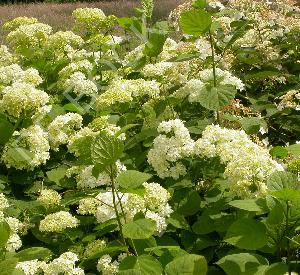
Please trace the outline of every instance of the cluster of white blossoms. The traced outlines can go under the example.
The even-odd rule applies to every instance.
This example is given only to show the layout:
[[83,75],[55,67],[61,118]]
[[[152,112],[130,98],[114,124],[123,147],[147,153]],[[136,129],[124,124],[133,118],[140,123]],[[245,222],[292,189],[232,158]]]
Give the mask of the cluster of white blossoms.
[[[76,175],[77,187],[80,189],[91,188],[96,188],[100,186],[106,186],[110,184],[110,179],[109,175],[105,172],[101,172],[98,176],[97,178],[93,176],[92,171],[94,167],[94,165],[91,165],[87,166],[74,166],[67,170],[67,176],[71,177],[74,174],[78,174]],[[123,171],[126,171],[126,166],[124,165],[118,160],[116,163],[117,173],[118,174]]]
[[55,33],[51,35],[50,35],[45,43],[45,47],[50,50],[53,51],[57,51],[59,52],[64,51],[66,46],[71,46],[69,47],[76,48],[80,47],[84,44],[84,40],[78,35],[77,35],[71,31],[59,31]]
[[14,63],[14,59],[15,59],[13,55],[9,52],[8,47],[4,45],[0,45],[0,66],[7,66],[13,63]]
[[31,24],[21,25],[7,35],[7,41],[15,46],[15,47],[20,48],[27,48],[25,47],[37,48],[41,46],[52,32],[52,27],[46,24],[40,23],[35,23]]
[[267,190],[266,181],[272,173],[279,170],[283,170],[282,166],[272,159],[267,148],[260,146],[252,141],[244,131],[222,128],[217,125],[211,125],[206,127],[202,134],[202,138],[198,139],[195,143],[195,154],[204,157],[219,157],[222,163],[226,165],[224,174],[228,179],[230,183],[230,190],[237,195],[244,198],[249,197],[257,197],[265,194]]
[[32,85],[26,83],[18,82],[6,87],[2,91],[2,98],[0,101],[0,105],[4,111],[5,111],[10,115],[14,117],[18,118],[22,115],[31,114],[41,107],[45,105],[49,102],[49,98],[48,94],[41,90],[37,89]]
[[20,26],[23,25],[28,25],[36,23],[38,23],[38,20],[36,18],[32,17],[29,17],[23,16],[21,17],[17,17],[7,22],[3,25],[3,29],[6,31],[10,31],[14,30]]
[[49,205],[59,205],[62,197],[61,196],[57,191],[49,189],[43,189],[40,193],[39,198],[38,196],[37,201],[41,202],[42,204]]
[[281,100],[277,106],[278,111],[279,110],[282,110],[286,108],[290,108],[300,111],[300,90],[291,90],[279,98]]
[[20,239],[19,234],[23,227],[23,224],[16,218],[8,216],[5,216],[4,212],[3,211],[10,206],[7,199],[3,193],[0,193],[0,222],[6,222],[10,228],[10,232],[9,237],[5,245],[5,249],[9,252],[14,252],[19,249],[21,248],[22,244],[21,237]]
[[[229,71],[223,70],[219,68],[216,68],[216,79],[217,85],[231,85],[236,87],[236,89],[241,91],[245,89],[245,86],[242,81],[238,78],[232,75]],[[198,76],[200,80],[206,83],[213,83],[214,80],[213,69],[206,69],[204,70],[199,72]]]
[[76,267],[75,263],[79,260],[78,256],[72,252],[65,252],[59,256],[59,257],[48,263],[44,261],[38,261],[36,258],[35,260],[19,262],[16,267],[16,269],[23,271],[25,275],[34,275],[39,274],[50,275],[61,275],[59,274],[68,275],[83,275],[85,274],[83,269]]
[[171,178],[177,179],[181,176],[186,174],[186,168],[183,163],[180,162],[181,159],[188,157],[192,155],[194,151],[194,142],[191,138],[188,129],[184,125],[183,121],[176,119],[162,122],[158,127],[157,131],[161,134],[155,138],[153,143],[153,147],[149,150],[148,155],[148,162],[153,168],[157,173],[160,178],[173,177]]
[[80,95],[95,96],[97,93],[97,85],[91,80],[86,78],[86,76],[81,72],[75,72],[64,82],[63,87],[66,91],[73,91],[75,94]]
[[147,81],[143,79],[128,80],[124,79],[120,79],[118,80],[114,80],[111,84],[106,91],[97,98],[96,102],[99,108],[107,107],[112,105],[116,103],[121,103],[130,102],[136,97],[140,97],[147,96],[151,98],[159,96],[160,90],[159,83],[153,80],[151,81]]
[[22,170],[23,169],[32,170],[36,167],[42,164],[46,163],[50,156],[49,152],[50,148],[47,134],[40,126],[36,125],[29,126],[31,127],[21,129],[18,133],[16,130],[13,135],[9,141],[5,145],[1,159],[5,163],[8,168],[11,167]]
[[49,124],[47,128],[49,137],[50,145],[53,150],[58,151],[60,145],[66,144],[69,142],[69,138],[75,134],[76,130],[81,128],[83,119],[82,116],[76,113],[66,113],[68,114],[58,116]]
[[205,91],[206,87],[205,83],[198,79],[191,79],[182,87],[176,91],[173,95],[176,97],[183,99],[186,97],[187,97],[189,102],[200,102],[201,96],[204,89]]
[[[156,222],[156,234],[161,235],[166,229],[167,225],[166,218],[168,218],[173,211],[168,203],[170,196],[169,192],[157,183],[149,183],[145,182],[143,186],[146,192],[142,195],[127,193],[116,192],[116,204],[118,213],[123,215],[123,210],[125,216],[123,222],[127,222],[133,219],[138,212],[144,213],[145,217],[150,219]],[[109,191],[98,193],[96,198],[91,197],[80,200],[77,212],[82,215],[95,215],[99,223],[103,223],[111,219],[117,218],[113,202],[113,193]]]
[[82,60],[75,61],[71,63],[70,63],[61,70],[59,72],[59,79],[61,82],[62,83],[67,80],[70,76],[76,72],[80,72],[84,74],[85,75],[89,75],[93,69],[93,65],[90,61],[86,59],[82,59]]
[[97,270],[103,275],[114,275],[118,273],[119,269],[119,262],[115,260],[113,261],[111,256],[109,255],[103,255],[98,261],[97,266]]
[[55,213],[49,214],[42,220],[40,221],[39,230],[42,232],[56,232],[60,233],[69,228],[76,228],[79,224],[79,220],[70,213],[66,211],[60,211]]

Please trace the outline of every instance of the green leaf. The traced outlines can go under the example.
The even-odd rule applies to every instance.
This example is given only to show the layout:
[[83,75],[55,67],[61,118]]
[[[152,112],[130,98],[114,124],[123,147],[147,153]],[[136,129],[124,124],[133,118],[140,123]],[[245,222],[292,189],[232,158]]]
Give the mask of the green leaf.
[[121,156],[123,152],[124,146],[122,142],[118,139],[116,137],[112,136],[109,135],[104,132],[102,132],[99,136],[98,135],[92,144],[91,153],[92,160],[94,164],[109,165],[114,164]]
[[17,147],[13,148],[9,148],[7,151],[7,155],[8,155],[16,162],[25,162],[25,163],[29,162],[34,158],[34,154],[28,150],[24,148],[20,147]]
[[246,133],[250,135],[251,134],[257,134],[261,127],[267,128],[266,122],[259,118],[255,117],[246,117],[244,118],[240,119],[239,123],[240,122],[242,127],[245,131]]
[[8,121],[3,118],[0,118],[0,144],[3,145],[10,139],[14,131],[14,126]]
[[156,229],[156,222],[152,220],[144,218],[143,218],[131,222],[124,225],[123,228],[123,233],[125,237],[133,239],[146,239],[152,236],[154,233]]
[[201,35],[208,31],[210,27],[212,22],[211,15],[205,11],[203,10],[191,10],[182,13],[179,22],[179,24],[183,32],[190,35],[197,35],[195,36]]
[[47,176],[49,180],[54,182],[58,185],[60,184],[60,180],[64,178],[65,176],[65,174],[67,170],[67,168],[63,166],[61,166],[59,167],[46,172]]
[[32,247],[23,250],[17,253],[16,256],[19,260],[20,261],[28,261],[36,259],[40,259],[44,260],[52,255],[52,251],[47,248],[41,247]]
[[194,0],[193,6],[192,4],[193,8],[198,9],[204,9],[206,6],[207,5],[206,0],[196,0],[195,2]]
[[0,247],[3,248],[6,244],[9,238],[10,234],[10,228],[8,224],[4,221],[0,223]]
[[231,101],[235,97],[236,91],[235,87],[230,85],[224,85],[215,87],[208,86],[202,91],[201,92],[199,96],[199,101],[202,106],[210,110],[218,111],[219,110],[228,105]]
[[243,249],[254,250],[262,247],[267,244],[266,228],[264,224],[258,221],[248,218],[243,218],[234,222],[229,228],[224,239],[224,241],[237,247]]
[[279,262],[280,263],[275,263],[269,266],[266,270],[264,275],[280,275],[288,273],[288,267],[285,263]]
[[300,144],[295,144],[288,146],[287,149],[289,153],[290,154],[296,157],[300,157]]
[[143,173],[138,171],[132,170],[127,170],[118,175],[117,179],[115,180],[119,183],[120,187],[127,189],[135,189],[142,186],[143,183],[148,181],[152,176],[151,174]]
[[167,38],[167,37],[165,34],[158,30],[155,30],[149,34],[149,37],[147,42],[145,45],[144,53],[148,56],[151,57],[156,57],[162,52],[164,44]]
[[237,254],[234,254],[228,255],[220,259],[217,263],[226,273],[228,275],[246,274],[250,275],[259,274],[255,272],[257,272],[260,266],[268,264],[267,260],[259,255],[250,253],[241,253]]
[[270,191],[278,191],[284,188],[293,189],[297,189],[298,187],[298,183],[297,176],[294,174],[289,172],[281,171],[277,171],[273,173],[272,173],[268,179],[267,182],[267,186]]
[[283,188],[283,189],[276,191],[271,192],[271,195],[279,199],[286,201],[293,201],[299,198],[300,196],[300,190],[296,190],[287,188]]
[[262,210],[258,204],[257,205],[257,200],[251,199],[246,199],[244,200],[236,200],[229,202],[229,206],[230,205],[239,209],[242,209],[248,211],[258,212],[262,211]]
[[271,149],[269,153],[272,155],[270,156],[281,158],[283,158],[287,156],[289,152],[285,147],[280,146],[276,146],[272,148]]
[[119,266],[119,270],[118,274],[127,275],[161,275],[163,271],[163,269],[159,261],[152,256],[148,255],[143,255],[139,256],[129,256],[124,259],[120,264]]
[[186,255],[179,257],[175,258],[174,260],[167,264],[165,269],[166,275],[205,275],[207,271],[207,263],[204,257],[199,255],[189,254],[190,255]]
[[15,267],[19,261],[17,260],[19,259],[12,257],[14,258],[9,258],[4,260],[0,262],[0,275],[13,275],[16,270]]

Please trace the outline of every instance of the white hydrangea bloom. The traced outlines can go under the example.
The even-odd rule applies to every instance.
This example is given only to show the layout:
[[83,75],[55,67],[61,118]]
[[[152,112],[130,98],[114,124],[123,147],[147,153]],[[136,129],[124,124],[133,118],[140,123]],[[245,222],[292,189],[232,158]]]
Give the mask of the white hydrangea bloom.
[[22,229],[23,225],[17,218],[11,217],[6,217],[5,220],[8,224],[11,230],[11,233],[16,234]]
[[61,196],[57,191],[49,189],[43,189],[40,193],[39,197],[37,198],[37,202],[38,201],[44,204],[49,205],[59,205],[62,197]]
[[202,37],[200,37],[195,41],[195,45],[197,49],[200,54],[200,58],[203,60],[204,60],[208,57],[212,55],[211,45],[209,41]]
[[86,78],[86,76],[81,72],[75,72],[64,82],[63,87],[64,89],[68,91],[72,90],[75,94],[80,95],[84,95],[93,96],[97,94],[98,88],[97,90],[97,85],[91,80]]
[[70,275],[84,275],[84,270],[75,267],[75,263],[79,260],[78,256],[75,253],[71,252],[66,252],[62,254],[57,258],[52,261],[53,262],[47,263],[43,262],[40,266],[40,267],[43,271],[45,275],[57,275],[61,274]]
[[18,234],[12,233],[14,234],[11,234],[6,244],[6,250],[9,252],[14,252],[19,249],[21,248],[22,244],[21,238],[20,238]]
[[6,31],[11,31],[17,28],[22,25],[28,25],[38,23],[38,19],[32,17],[20,16],[22,17],[17,17],[7,22],[3,25],[3,29],[8,30]]
[[105,240],[101,240],[99,239],[89,243],[86,247],[84,253],[84,257],[87,258],[94,255],[94,254],[98,253],[104,249],[106,248],[107,244]]
[[35,24],[21,25],[7,35],[7,41],[17,47],[40,47],[41,44],[45,42],[45,41],[52,32],[52,27],[46,24],[40,23],[33,23]]
[[36,89],[33,85],[25,83],[19,82],[21,83],[17,82],[12,84],[12,86],[8,86],[2,90],[2,100],[0,100],[0,107],[10,115],[18,118],[22,115],[25,115],[31,112],[35,112],[39,108],[45,105],[49,102],[49,98],[48,94],[41,90]]
[[121,79],[117,80],[113,80],[112,84],[111,84],[106,91],[97,98],[97,104],[100,108],[110,106],[116,103],[123,103],[132,101],[134,97],[148,96],[149,97],[155,97],[159,96],[160,92],[159,83],[155,81],[147,81],[143,79],[125,80],[127,79]]
[[84,40],[78,35],[77,35],[71,31],[59,31],[49,36],[45,44],[45,47],[52,51],[64,51],[65,47],[68,46],[75,48],[82,46],[84,44]]
[[20,262],[16,265],[16,269],[18,269],[22,270],[25,274],[26,275],[33,275],[38,274],[38,273],[40,269],[40,265],[41,267],[42,262],[38,261],[38,259],[33,260]]
[[49,145],[47,133],[43,131],[41,127],[37,125],[33,125],[28,128],[24,128],[19,131],[21,132],[14,132],[13,136],[7,143],[3,151],[2,157],[2,161],[6,164],[7,167],[13,167],[17,169],[25,169],[32,170],[36,167],[42,164],[46,163],[50,156],[49,151],[50,147]]
[[55,213],[47,215],[44,219],[40,221],[39,230],[43,232],[61,232],[66,229],[70,228],[74,228],[78,226],[79,224],[79,220],[68,212],[64,211],[60,211]]
[[9,205],[8,201],[3,193],[0,193],[0,211],[3,211],[4,209],[9,207]]
[[82,125],[82,120],[83,120],[82,116],[76,113],[66,113],[68,114],[58,116],[49,124],[47,130],[48,128],[49,139],[51,147],[53,150],[58,151],[60,145],[68,143],[71,136],[75,134],[76,129],[80,129]]
[[84,198],[79,201],[79,205],[77,211],[78,214],[85,215],[95,215],[97,211],[97,207],[99,206],[100,202],[95,198]]
[[116,261],[112,261],[112,259],[110,255],[103,255],[98,261],[97,266],[97,270],[103,274],[101,275],[114,275],[118,273],[119,269],[119,263]]
[[14,62],[14,58],[13,55],[9,52],[8,47],[4,45],[0,45],[0,66],[5,66],[9,65]]
[[182,98],[188,97],[188,101],[191,102],[198,102],[200,101],[201,93],[206,87],[205,88],[205,83],[198,79],[191,79],[181,88],[177,91],[174,94],[175,97]]
[[202,134],[202,138],[198,139],[195,144],[195,154],[210,157],[219,156],[222,163],[226,164],[226,168],[224,174],[231,183],[230,188],[234,193],[241,197],[247,197],[264,195],[267,189],[266,184],[267,179],[274,171],[283,170],[282,166],[272,159],[267,148],[260,146],[252,141],[244,131],[222,128],[217,125],[211,125],[206,127]]
[[[158,133],[165,133],[160,135],[154,139],[153,147],[148,153],[148,162],[154,169],[157,173],[160,178],[172,177],[177,180],[181,175],[186,175],[186,169],[184,165],[180,162],[180,159],[190,156],[193,152],[194,148],[194,141],[190,137],[189,131],[184,125],[182,121],[178,119],[174,119],[176,120],[171,120],[162,122],[158,127]],[[171,137],[169,137],[165,134],[171,134]]]
[[[243,82],[238,78],[234,76],[228,71],[223,70],[219,68],[216,68],[216,72],[217,84],[220,85],[232,85],[236,87],[236,89],[240,90],[244,90],[245,88]],[[213,70],[211,69],[206,69],[198,73],[198,75],[200,80],[201,80],[206,83],[213,83],[213,78],[214,80],[213,74]]]
[[76,72],[81,72],[86,75],[89,75],[93,69],[93,65],[89,60],[85,59],[77,61],[76,61],[69,64],[62,69],[59,73],[59,75],[60,81],[64,81],[70,77],[70,76]]

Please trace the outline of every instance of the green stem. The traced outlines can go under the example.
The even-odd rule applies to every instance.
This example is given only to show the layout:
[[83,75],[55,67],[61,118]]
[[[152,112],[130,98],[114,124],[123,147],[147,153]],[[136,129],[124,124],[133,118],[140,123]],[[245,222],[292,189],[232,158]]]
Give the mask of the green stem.
[[[213,82],[215,88],[217,85],[216,69],[215,52],[213,38],[210,30],[209,32],[209,36],[211,48],[212,59],[213,73]],[[215,114],[216,119],[218,124],[221,125],[221,122],[220,115],[219,111],[216,111]]]
[[[287,239],[287,259],[288,271],[289,275],[291,275],[290,262],[290,242],[288,238]],[[290,202],[286,201],[286,227],[285,231],[287,235],[288,234],[289,222],[289,209],[290,211],[289,203]]]
[[120,219],[119,212],[117,208],[116,195],[115,183],[113,173],[113,168],[111,164],[110,166],[110,178],[112,186],[113,204],[116,215],[116,217],[120,231],[120,234],[123,242],[126,246],[126,242],[123,233],[122,228],[122,224]]

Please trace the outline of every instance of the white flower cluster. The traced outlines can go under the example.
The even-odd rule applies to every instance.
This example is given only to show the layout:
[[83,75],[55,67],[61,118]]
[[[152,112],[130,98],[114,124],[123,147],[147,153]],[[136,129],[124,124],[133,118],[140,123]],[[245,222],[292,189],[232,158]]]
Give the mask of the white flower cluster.
[[48,130],[49,139],[51,147],[53,150],[57,151],[59,150],[59,146],[63,144],[67,144],[69,142],[69,138],[75,134],[76,130],[76,129],[80,129],[82,125],[82,116],[76,113],[66,113],[68,114],[58,116],[49,124],[47,128]]
[[76,94],[78,95],[82,95],[95,96],[97,93],[97,85],[91,80],[87,79],[85,75],[81,72],[75,72],[67,79],[63,85],[63,88],[68,91],[72,91]]
[[46,24],[40,23],[35,23],[31,24],[21,25],[7,35],[7,41],[12,44],[18,48],[24,48],[28,47],[37,48],[41,46],[52,32],[52,27]]
[[203,91],[204,90],[206,89],[205,83],[198,79],[191,79],[181,88],[178,90],[173,94],[175,97],[182,98],[188,97],[188,101],[192,103],[193,102],[200,102],[200,98]]
[[93,69],[93,65],[90,61],[86,59],[81,59],[83,60],[80,60],[70,63],[61,70],[59,72],[59,79],[62,84],[73,74],[77,72],[80,72],[84,74],[85,75],[89,75]]
[[164,133],[155,138],[154,141],[153,147],[148,153],[148,162],[154,169],[157,173],[160,178],[173,177],[171,178],[178,179],[182,175],[186,175],[186,167],[179,160],[192,155],[194,150],[194,142],[191,138],[188,129],[184,125],[182,121],[178,119],[174,119],[176,120],[171,120],[162,122],[158,127],[158,133]]
[[[143,185],[145,189],[145,194],[141,196],[136,194],[125,193],[117,192],[116,197],[117,209],[120,214],[124,211],[126,221],[132,220],[135,214],[139,212],[143,212],[146,218],[148,218],[156,222],[156,234],[162,234],[165,230],[167,226],[166,220],[170,215],[173,212],[168,202],[170,195],[166,189],[165,189],[157,183],[144,183]],[[116,218],[116,215],[113,203],[113,194],[110,190],[99,194],[96,198],[98,201],[98,205],[95,216],[100,224],[114,218]],[[93,210],[89,212],[94,212],[94,205],[95,201],[88,200],[88,203],[92,202],[91,206],[93,207]],[[80,208],[83,209],[82,204],[81,203],[78,212]],[[88,213],[85,206],[84,212]],[[86,203],[87,201],[83,202]]]
[[0,193],[0,222],[6,222],[9,226],[10,230],[10,234],[5,246],[5,249],[9,252],[14,252],[19,249],[22,245],[22,243],[21,239],[18,234],[21,230],[23,228],[23,224],[16,218],[8,216],[6,218],[3,210],[4,210],[9,207],[9,204],[7,199],[3,193]]
[[97,266],[97,270],[103,275],[114,275],[118,273],[119,269],[119,262],[115,260],[116,261],[113,261],[110,255],[103,255],[98,261]]
[[283,170],[283,167],[271,158],[267,148],[258,145],[252,141],[244,131],[222,128],[217,125],[209,125],[203,132],[202,137],[195,142],[195,154],[206,157],[220,157],[221,162],[225,164],[226,168],[224,174],[228,179],[230,183],[230,188],[232,192],[241,197],[254,197],[264,195],[267,189],[266,182],[267,178],[274,172],[278,170]]
[[2,91],[2,98],[0,101],[0,105],[4,111],[5,111],[10,115],[18,118],[22,115],[26,115],[26,114],[34,112],[41,107],[45,105],[49,102],[49,98],[48,94],[41,90],[37,89],[32,85],[26,83],[18,82],[6,87]]
[[37,198],[37,202],[38,201],[46,205],[59,205],[61,200],[61,196],[57,191],[49,189],[43,189],[40,193],[39,197]]
[[[216,68],[216,71],[217,85],[230,85],[235,86],[237,90],[241,90],[241,91],[245,89],[245,87],[242,81],[238,78],[234,76],[228,71],[223,70],[219,68]],[[206,69],[204,70],[199,72],[198,77],[199,75],[199,79],[206,83],[213,83],[214,76],[213,75],[213,69]]]
[[50,148],[47,134],[41,127],[37,125],[33,125],[28,128],[22,128],[19,132],[15,131],[12,137],[6,144],[1,158],[8,168],[13,167],[17,169],[25,169],[32,170],[36,167],[42,164],[46,163],[50,156],[49,151]]
[[97,240],[90,242],[86,247],[83,255],[85,258],[89,258],[89,257],[94,255],[95,254],[100,252],[104,249],[106,248],[107,244],[105,240],[97,239]]
[[110,106],[116,103],[123,103],[132,101],[136,97],[148,96],[149,97],[155,97],[159,96],[160,92],[159,83],[155,81],[146,81],[142,79],[130,80],[121,79],[119,80],[114,80],[107,90],[97,98],[97,105],[101,108],[105,107]]
[[300,111],[300,91],[298,90],[290,90],[284,95],[279,98],[281,100],[277,106],[278,110],[282,110],[286,108],[290,108]]
[[55,33],[51,35],[50,35],[45,43],[45,47],[50,50],[53,51],[57,51],[59,52],[64,51],[66,46],[71,46],[69,47],[76,48],[80,47],[84,44],[84,40],[78,35],[77,35],[71,31],[59,31]]
[[66,229],[71,228],[75,228],[79,225],[79,221],[76,217],[72,216],[69,212],[65,211],[61,211],[47,215],[44,219],[40,221],[39,230],[43,232],[62,232]]
[[7,66],[13,63],[14,62],[14,58],[12,54],[9,52],[8,47],[4,45],[0,45],[0,66]]
[[84,270],[75,266],[75,264],[79,259],[75,253],[71,252],[65,252],[51,262],[48,263],[44,261],[38,261],[37,259],[29,261],[19,262],[16,267],[16,269],[22,270],[25,275],[30,275],[41,274],[42,271],[44,275],[58,275],[62,274],[67,275],[85,275]]
[[28,25],[36,23],[38,23],[38,20],[36,18],[23,16],[21,17],[17,17],[7,22],[3,25],[3,29],[7,31],[11,31],[16,29],[17,28],[22,25]]

